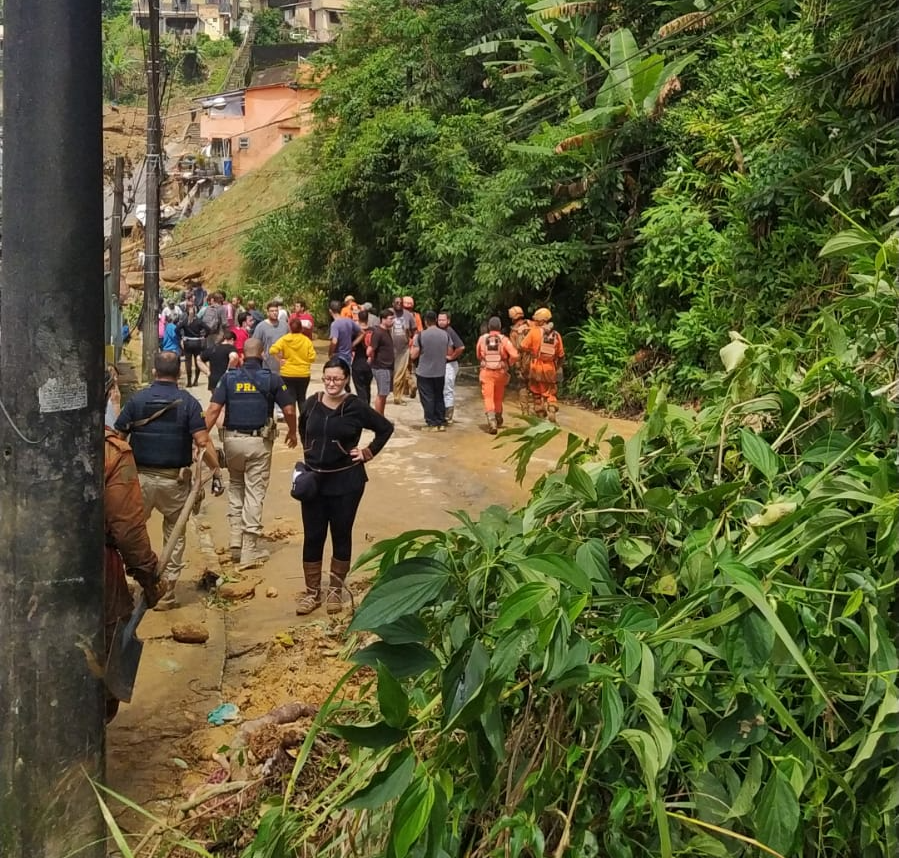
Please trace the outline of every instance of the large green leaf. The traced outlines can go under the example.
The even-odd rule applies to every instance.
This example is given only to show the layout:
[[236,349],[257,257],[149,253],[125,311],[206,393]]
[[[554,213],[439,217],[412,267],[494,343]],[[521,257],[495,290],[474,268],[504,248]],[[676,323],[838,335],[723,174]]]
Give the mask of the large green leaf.
[[377,694],[380,711],[384,720],[389,726],[402,730],[406,725],[409,718],[409,698],[402,686],[386,667],[383,663],[378,663],[377,668],[378,683]]
[[344,804],[345,808],[360,810],[374,810],[395,799],[406,789],[410,782],[415,768],[415,758],[411,749],[407,748],[395,753],[384,770],[375,774],[367,785],[358,791]]
[[596,749],[599,755],[610,746],[619,733],[624,720],[624,704],[621,697],[621,689],[611,679],[602,681],[601,704],[601,735],[600,742]]
[[534,554],[526,557],[520,563],[521,568],[535,572],[573,587],[577,593],[589,593],[592,589],[590,581],[585,571],[580,568],[571,558],[560,554]]
[[499,615],[493,625],[493,631],[499,631],[511,627],[520,619],[526,616],[542,602],[547,601],[556,596],[556,590],[549,582],[538,582],[526,583],[513,592],[501,602]]
[[841,256],[851,256],[860,250],[864,250],[881,245],[878,239],[873,233],[854,227],[838,233],[826,242],[818,255],[822,257]]
[[798,799],[790,781],[778,768],[774,768],[759,798],[754,818],[756,836],[759,841],[782,855],[793,854],[793,848],[800,822],[800,807]]
[[410,784],[400,798],[394,811],[390,838],[395,858],[404,858],[424,831],[428,823],[435,800],[435,788],[433,780],[423,773]]
[[355,725],[345,725],[333,724],[328,727],[330,731],[351,743],[359,746],[377,749],[389,747],[398,743],[406,738],[406,732],[390,726],[385,721],[376,724],[363,726]]
[[422,645],[417,643],[410,643],[394,645],[379,641],[352,654],[349,662],[373,667],[382,662],[396,679],[403,679],[417,676],[439,664],[438,660],[434,654]]
[[609,77],[613,83],[613,87],[608,94],[611,103],[626,103],[632,101],[633,89],[633,83],[639,63],[639,51],[635,40],[629,29],[622,28],[613,32],[609,38]]
[[780,460],[769,444],[762,437],[747,429],[741,429],[740,434],[742,451],[745,458],[764,475],[769,482],[776,476],[780,469]]
[[362,602],[349,626],[348,631],[372,630],[387,625],[436,601],[443,592],[450,579],[448,570],[436,563],[421,564],[416,561],[402,561],[409,565],[402,575],[395,575],[384,581],[378,581]]

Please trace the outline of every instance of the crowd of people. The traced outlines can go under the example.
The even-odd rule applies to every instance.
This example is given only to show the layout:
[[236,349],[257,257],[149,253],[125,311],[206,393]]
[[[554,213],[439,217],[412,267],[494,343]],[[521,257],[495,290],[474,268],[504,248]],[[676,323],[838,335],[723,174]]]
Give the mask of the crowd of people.
[[[263,565],[270,557],[261,545],[263,505],[270,481],[273,450],[283,420],[287,448],[302,445],[305,471],[314,478],[314,490],[301,497],[303,532],[302,566],[306,589],[297,596],[296,614],[309,614],[324,603],[329,613],[341,611],[351,559],[353,527],[367,480],[365,465],[385,447],[395,427],[384,415],[389,401],[398,407],[419,396],[426,430],[444,432],[455,416],[455,384],[465,346],[446,311],[417,313],[412,297],[397,297],[380,312],[350,296],[329,304],[328,358],[323,369],[321,392],[308,396],[314,353],[315,321],[301,300],[288,313],[279,297],[267,303],[265,316],[249,301],[206,291],[199,285],[165,304],[159,316],[160,349],[154,361],[154,383],[134,394],[120,410],[115,369],[108,368],[106,382],[107,647],[117,623],[126,620],[134,605],[124,577],[129,573],[141,587],[147,606],[162,611],[177,607],[176,586],[184,566],[184,535],[174,532],[191,497],[195,460],[202,458],[211,473],[213,496],[226,492],[221,468],[227,468],[229,557],[242,570]],[[488,431],[495,434],[503,424],[506,387],[514,380],[522,413],[557,419],[557,385],[565,349],[546,308],[538,309],[528,321],[521,307],[511,307],[508,335],[497,315],[487,321],[475,347]],[[164,541],[175,544],[162,569],[150,545],[145,525],[154,509],[162,515]],[[200,373],[207,376],[211,399],[206,411],[187,388],[198,386]],[[330,534],[332,549],[329,571],[324,575],[324,548]],[[373,433],[368,445],[360,446],[364,429]],[[110,698],[107,714],[113,715],[118,704]],[[221,449],[211,440],[217,428]],[[187,386],[178,386],[183,371]]]

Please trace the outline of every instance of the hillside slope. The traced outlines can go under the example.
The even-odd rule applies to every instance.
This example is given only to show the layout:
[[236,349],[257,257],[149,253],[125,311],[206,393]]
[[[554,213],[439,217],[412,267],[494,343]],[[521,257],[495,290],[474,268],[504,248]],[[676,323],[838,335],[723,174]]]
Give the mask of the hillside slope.
[[240,285],[242,261],[239,248],[250,229],[266,215],[290,202],[303,181],[303,165],[306,143],[297,139],[288,145],[259,169],[239,179],[221,196],[205,205],[201,213],[176,227],[173,241],[162,252],[164,270],[201,271],[207,287],[219,287],[226,283],[232,286]]

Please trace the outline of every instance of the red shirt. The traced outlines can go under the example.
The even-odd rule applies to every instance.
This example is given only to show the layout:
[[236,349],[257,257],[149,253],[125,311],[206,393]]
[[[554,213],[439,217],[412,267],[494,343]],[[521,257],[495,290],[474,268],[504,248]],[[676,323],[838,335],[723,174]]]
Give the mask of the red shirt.
[[311,339],[313,339],[314,329],[314,318],[308,313],[294,313],[290,315],[289,319],[299,319],[303,324],[301,332]]
[[243,328],[238,328],[232,327],[231,330],[235,335],[235,346],[239,354],[243,354],[245,341],[250,338],[251,334],[250,332]]

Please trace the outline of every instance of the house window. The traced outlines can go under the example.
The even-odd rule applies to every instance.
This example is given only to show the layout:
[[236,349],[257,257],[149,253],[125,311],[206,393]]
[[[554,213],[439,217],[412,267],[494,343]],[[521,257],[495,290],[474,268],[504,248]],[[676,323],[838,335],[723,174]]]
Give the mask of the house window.
[[250,146],[250,137],[240,137],[238,142],[239,144],[239,150],[244,151],[248,150]]
[[289,133],[282,134],[282,145],[285,145],[289,143],[293,140],[293,135]]
[[328,18],[329,24],[335,25],[339,25],[341,21],[340,14],[336,11],[328,10]]

